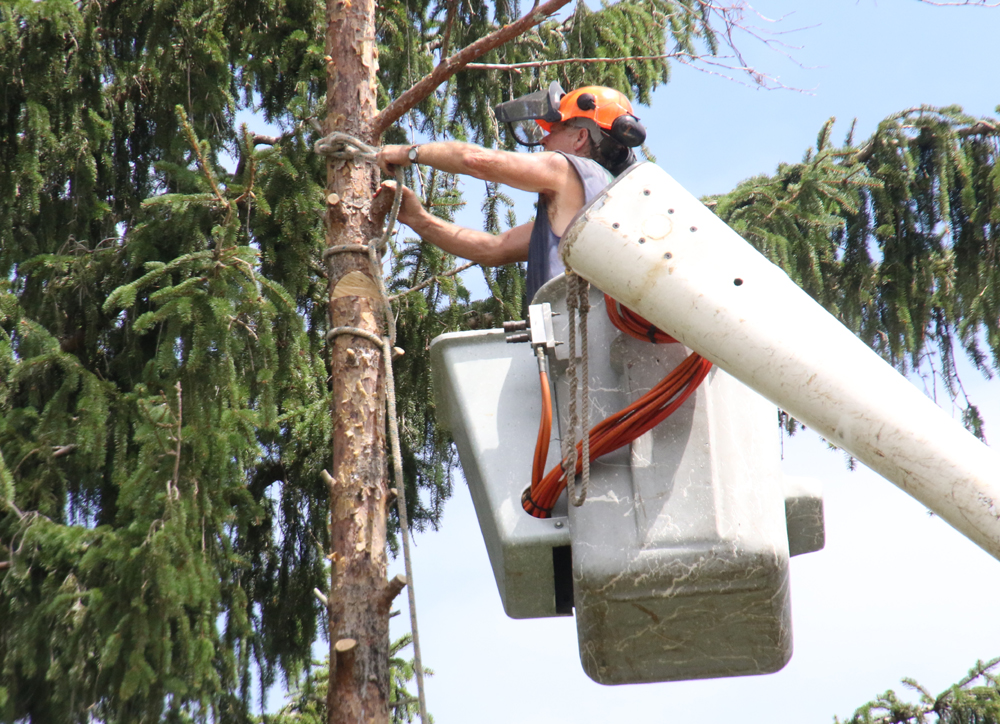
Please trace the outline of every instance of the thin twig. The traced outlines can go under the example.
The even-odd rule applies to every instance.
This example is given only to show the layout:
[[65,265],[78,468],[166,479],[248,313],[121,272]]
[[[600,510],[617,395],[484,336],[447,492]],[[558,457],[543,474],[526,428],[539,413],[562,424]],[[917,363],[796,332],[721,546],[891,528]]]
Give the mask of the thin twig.
[[453,276],[466,270],[477,264],[474,260],[466,263],[441,274],[432,277],[402,292],[388,297],[389,302],[397,300],[401,297],[420,290],[441,279]]
[[535,61],[507,64],[475,63],[470,63],[465,66],[466,69],[479,70],[509,70],[518,71],[522,69],[537,68],[570,64],[617,63],[623,62],[642,61],[664,60],[688,54],[684,53],[673,52],[659,55],[600,58],[568,58],[552,60]]
[[259,341],[259,337],[253,330],[253,329],[244,322],[236,317],[231,315],[226,315],[229,317],[230,323],[228,327],[230,330],[233,323],[239,324],[241,326],[247,331],[250,336],[252,336],[255,341]]

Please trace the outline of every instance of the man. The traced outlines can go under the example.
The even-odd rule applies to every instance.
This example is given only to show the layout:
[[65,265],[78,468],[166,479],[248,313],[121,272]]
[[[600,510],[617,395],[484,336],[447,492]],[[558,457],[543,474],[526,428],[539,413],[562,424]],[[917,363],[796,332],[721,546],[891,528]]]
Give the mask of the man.
[[429,242],[454,255],[491,266],[528,261],[527,293],[529,301],[542,284],[565,270],[558,253],[558,241],[577,213],[635,160],[632,148],[641,144],[646,136],[625,95],[608,87],[588,86],[567,94],[554,82],[549,88],[497,106],[497,120],[511,124],[516,141],[527,146],[540,146],[544,152],[530,154],[493,150],[462,142],[436,142],[411,146],[384,146],[378,154],[378,165],[391,175],[396,167],[417,163],[539,194],[536,220],[496,235],[451,224],[425,211],[414,191],[404,188],[398,219]]

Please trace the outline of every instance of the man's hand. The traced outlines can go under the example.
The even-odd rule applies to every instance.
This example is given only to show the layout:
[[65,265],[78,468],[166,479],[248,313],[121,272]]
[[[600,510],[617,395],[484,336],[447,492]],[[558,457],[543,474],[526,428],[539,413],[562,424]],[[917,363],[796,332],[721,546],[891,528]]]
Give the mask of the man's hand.
[[[404,185],[402,189],[403,196],[397,220],[413,229],[427,213],[423,207],[418,196],[408,187]],[[379,197],[385,190],[387,199],[391,202],[394,194],[398,191],[395,181],[387,181],[382,183],[375,197]],[[395,147],[407,149],[407,147]]]
[[409,150],[412,146],[404,145],[387,145],[382,147],[377,154],[376,159],[378,165],[383,172],[390,176],[395,176],[395,167],[406,167],[411,165],[408,155]]

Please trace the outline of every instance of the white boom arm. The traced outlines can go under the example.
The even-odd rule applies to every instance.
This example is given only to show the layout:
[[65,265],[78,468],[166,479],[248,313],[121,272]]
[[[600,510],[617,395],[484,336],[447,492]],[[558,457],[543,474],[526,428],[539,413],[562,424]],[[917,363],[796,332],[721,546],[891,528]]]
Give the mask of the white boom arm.
[[567,266],[843,449],[917,499],[989,553],[1000,560],[1000,454],[978,440],[904,378],[755,249],[662,170],[652,164],[642,164],[618,180],[588,206],[562,239],[561,251]]

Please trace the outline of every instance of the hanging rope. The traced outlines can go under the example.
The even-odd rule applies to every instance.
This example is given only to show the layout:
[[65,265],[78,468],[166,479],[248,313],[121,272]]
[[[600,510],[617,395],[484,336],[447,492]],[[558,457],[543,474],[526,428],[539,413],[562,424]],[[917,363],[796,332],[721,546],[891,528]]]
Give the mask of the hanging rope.
[[562,436],[562,459],[561,463],[563,474],[567,481],[574,480],[577,460],[577,431],[578,421],[577,412],[578,382],[576,358],[577,354],[576,334],[577,328],[577,314],[579,307],[578,289],[575,275],[567,268],[566,277],[566,297],[569,351],[567,373],[569,388],[569,419],[567,427]]
[[[323,254],[324,261],[328,261],[334,254],[367,252],[372,274],[377,286],[388,335],[381,338],[364,329],[343,326],[330,329],[326,336],[328,342],[341,335],[348,334],[369,340],[380,349],[386,377],[386,394],[390,444],[397,495],[397,509],[403,543],[403,553],[414,655],[414,665],[418,694],[418,705],[422,724],[428,724],[424,684],[424,675],[419,640],[410,548],[410,538],[398,421],[392,361],[396,336],[396,324],[385,285],[380,258],[380,250],[387,249],[397,218],[402,199],[404,180],[402,168],[396,167],[397,188],[392,207],[380,239],[374,239],[367,245],[348,244],[328,247]],[[347,134],[334,132],[318,140],[314,145],[314,151],[319,154],[348,161],[375,163],[378,150]]]
[[[589,364],[587,323],[589,308],[589,282],[567,268],[566,276],[569,346],[568,374],[570,390],[569,413],[569,435],[563,435],[562,446],[563,456],[562,467],[566,482],[569,501],[576,507],[581,506],[586,500],[590,477],[589,400]],[[578,325],[581,337],[580,352],[581,374],[577,374],[577,357],[576,334]],[[579,425],[581,435],[579,466],[577,459],[577,429]],[[580,468],[581,480],[578,488],[576,484],[576,469]]]

